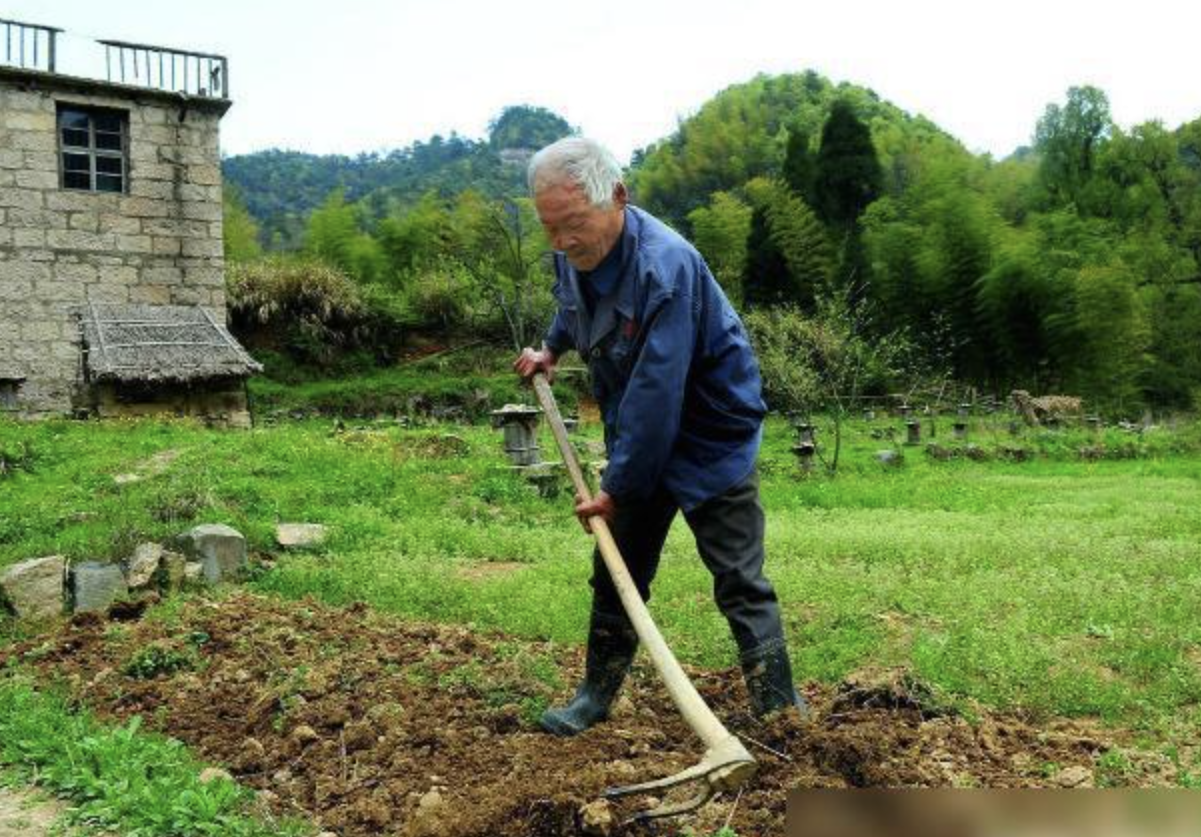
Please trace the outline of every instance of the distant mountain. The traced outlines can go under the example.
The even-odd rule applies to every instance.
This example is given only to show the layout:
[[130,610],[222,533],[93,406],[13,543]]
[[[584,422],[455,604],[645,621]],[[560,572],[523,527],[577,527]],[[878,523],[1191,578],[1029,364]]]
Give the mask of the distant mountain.
[[366,200],[365,205],[373,218],[385,217],[392,209],[411,205],[430,190],[449,197],[470,187],[488,196],[512,195],[524,191],[525,163],[533,150],[573,131],[567,121],[543,108],[521,105],[506,108],[490,125],[487,140],[470,140],[453,133],[447,138],[436,135],[429,140],[384,153],[361,154],[353,157],[341,155],[319,155],[295,151],[271,150],[227,158],[222,164],[226,182],[236,189],[259,226],[264,245],[278,249],[298,248],[307,216],[335,190],[342,190],[348,202]]

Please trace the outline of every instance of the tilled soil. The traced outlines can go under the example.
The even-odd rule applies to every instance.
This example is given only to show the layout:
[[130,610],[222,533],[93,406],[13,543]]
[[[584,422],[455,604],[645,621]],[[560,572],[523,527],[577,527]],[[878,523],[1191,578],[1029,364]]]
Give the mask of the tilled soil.
[[[899,676],[859,676],[833,688],[806,688],[814,713],[808,722],[786,717],[764,724],[745,714],[745,691],[737,671],[689,671],[703,697],[760,761],[760,772],[737,798],[720,797],[697,814],[665,825],[619,826],[619,821],[648,803],[645,798],[610,809],[594,802],[603,788],[666,776],[697,762],[703,748],[681,720],[649,667],[640,667],[610,721],[572,740],[549,739],[531,724],[546,698],[564,699],[581,671],[579,650],[380,616],[360,604],[341,609],[239,593],[221,601],[198,600],[140,621],[75,620],[55,635],[0,652],[0,666],[11,656],[21,657],[48,678],[61,678],[102,717],[118,720],[141,714],[148,726],[180,739],[213,763],[225,766],[277,814],[301,814],[336,834],[471,837],[677,834],[686,826],[707,834],[727,823],[742,837],[782,833],[787,792],[790,788],[935,786],[1008,787],[1092,783],[1095,759],[1114,744],[1104,733],[1071,723],[1030,726],[1018,718],[981,714],[972,722],[937,710],[918,688]],[[558,670],[563,686],[547,686]]]

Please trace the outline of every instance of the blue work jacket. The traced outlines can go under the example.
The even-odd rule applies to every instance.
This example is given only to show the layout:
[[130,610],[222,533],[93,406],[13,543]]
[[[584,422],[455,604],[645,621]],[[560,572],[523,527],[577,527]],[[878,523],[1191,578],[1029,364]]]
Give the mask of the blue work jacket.
[[633,206],[626,207],[618,279],[610,294],[600,297],[590,313],[580,286],[583,279],[560,252],[555,255],[557,313],[543,342],[556,356],[574,347],[589,364],[594,394],[601,408],[609,460],[601,485],[620,504],[647,497],[661,482],[686,512],[744,480],[754,467],[765,412],[759,370],[743,324],[697,251],[683,237],[649,214]]

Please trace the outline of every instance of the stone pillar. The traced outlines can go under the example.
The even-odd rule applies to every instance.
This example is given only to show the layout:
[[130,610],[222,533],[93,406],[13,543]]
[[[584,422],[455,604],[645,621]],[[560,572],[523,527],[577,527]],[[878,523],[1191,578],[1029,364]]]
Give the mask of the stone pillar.
[[503,429],[504,451],[514,466],[524,467],[540,464],[540,452],[537,442],[536,431],[541,409],[525,405],[509,404],[490,413],[493,427]]
[[905,423],[907,431],[906,445],[918,445],[921,441],[921,426],[920,421],[913,419],[908,419]]

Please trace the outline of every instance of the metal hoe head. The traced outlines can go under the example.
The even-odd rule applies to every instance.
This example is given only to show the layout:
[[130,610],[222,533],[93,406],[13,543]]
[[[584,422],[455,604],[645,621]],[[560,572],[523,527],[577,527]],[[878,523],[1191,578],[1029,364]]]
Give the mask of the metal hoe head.
[[636,813],[627,821],[632,823],[682,814],[699,808],[721,791],[737,789],[756,774],[757,764],[737,738],[731,735],[707,751],[699,763],[671,776],[638,784],[607,789],[601,794],[606,800],[670,789],[692,783],[697,784],[697,793],[685,800],[674,803],[663,803],[654,808]]

